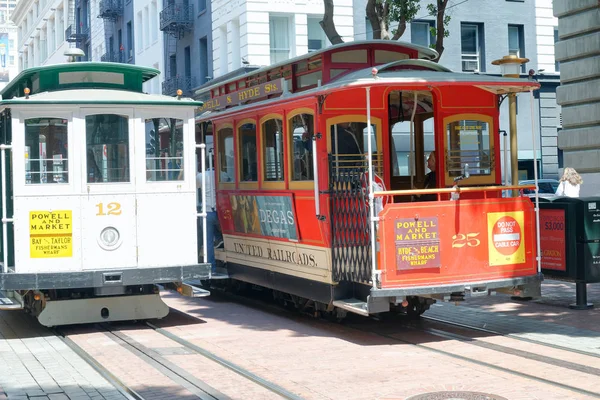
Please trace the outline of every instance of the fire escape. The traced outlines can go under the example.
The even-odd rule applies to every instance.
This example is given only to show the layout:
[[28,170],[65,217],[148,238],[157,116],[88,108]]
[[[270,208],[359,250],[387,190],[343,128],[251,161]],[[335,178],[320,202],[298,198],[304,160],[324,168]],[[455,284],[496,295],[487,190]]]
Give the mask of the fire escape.
[[168,0],[166,6],[160,13],[160,30],[164,32],[165,36],[165,68],[166,70],[165,79],[162,85],[162,94],[171,96],[176,94],[177,89],[181,89],[184,93],[189,94],[195,85],[195,76],[182,76],[177,73],[177,41],[184,37],[186,33],[192,31],[194,18],[193,10],[193,6],[186,1],[180,1]]
[[[101,57],[101,62],[111,62],[126,63],[127,59],[125,56],[125,52],[122,48],[114,49],[112,44],[114,40],[111,40],[113,36],[114,25],[121,16],[122,18],[124,9],[123,0],[101,0],[99,4],[99,13],[98,18],[102,18],[104,21],[105,43],[106,51]],[[116,46],[122,46],[119,42]]]
[[78,25],[74,24],[67,27],[65,31],[65,38],[67,42],[74,44],[78,48],[83,49],[86,42],[89,36],[89,27],[86,27],[81,21]]

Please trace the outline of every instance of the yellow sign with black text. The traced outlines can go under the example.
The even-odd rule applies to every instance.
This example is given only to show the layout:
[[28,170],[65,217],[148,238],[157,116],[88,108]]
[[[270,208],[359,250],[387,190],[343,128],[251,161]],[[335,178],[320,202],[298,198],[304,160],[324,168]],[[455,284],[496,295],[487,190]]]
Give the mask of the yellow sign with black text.
[[58,210],[56,211],[30,211],[29,215],[30,235],[30,258],[51,258],[72,257],[72,210]]
[[516,211],[514,212],[499,212],[487,214],[489,246],[489,266],[495,266],[521,264],[525,262],[525,241],[523,236],[524,232],[524,215],[523,211]]

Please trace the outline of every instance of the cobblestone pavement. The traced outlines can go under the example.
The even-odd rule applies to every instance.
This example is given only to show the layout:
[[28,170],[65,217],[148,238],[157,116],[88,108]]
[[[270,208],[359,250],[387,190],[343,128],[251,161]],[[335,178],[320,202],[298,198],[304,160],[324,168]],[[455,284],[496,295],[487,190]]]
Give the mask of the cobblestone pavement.
[[[215,296],[204,299],[188,299],[169,295],[164,297],[170,306],[202,319],[202,326],[178,325],[167,329],[227,359],[233,359],[243,367],[308,399],[404,399],[427,392],[450,391],[468,391],[490,393],[510,400],[533,399],[577,399],[600,398],[596,384],[600,379],[600,358],[520,341],[510,337],[486,334],[474,339],[478,345],[465,341],[439,338],[427,333],[411,332],[405,327],[389,325],[387,335],[383,336],[375,332],[357,330],[347,324],[333,324],[301,317],[265,312],[220,300]],[[495,329],[524,334],[554,335],[564,340],[565,347],[593,350],[599,333],[591,329],[584,329],[565,322],[564,326],[545,320],[548,313],[564,314],[563,321],[581,322],[582,318],[600,320],[594,310],[581,312],[567,309],[575,294],[564,288],[566,305],[561,305],[558,294],[552,293],[559,283],[546,281],[546,290],[553,295],[552,305],[540,301],[521,303],[504,296],[473,300],[458,306],[451,304],[437,305],[426,313],[465,323],[488,319]],[[582,393],[551,385],[555,380],[586,392]],[[526,316],[513,310],[526,307]],[[395,341],[395,337],[418,345]],[[513,354],[501,352],[497,349],[511,350]],[[519,352],[527,353],[528,358],[522,357]],[[368,324],[375,328],[378,323]]]
[[[157,325],[307,399],[360,399],[397,400],[440,391],[487,393],[510,400],[542,399],[547,400],[600,398],[600,356],[600,323],[600,310],[571,310],[567,306],[575,301],[575,289],[572,283],[547,280],[543,283],[543,298],[533,301],[516,301],[505,295],[469,299],[457,305],[446,303],[435,304],[424,316],[485,328],[503,334],[494,335],[456,329],[457,335],[470,335],[467,341],[414,330],[410,326],[351,317],[349,322],[336,324],[275,310],[266,311],[226,300],[217,295],[200,299],[185,298],[172,293],[164,293],[163,297],[170,306],[186,314],[173,312]],[[117,325],[123,335],[150,349],[161,357],[161,365],[146,363],[121,341],[112,339],[92,326],[82,327],[72,339],[138,393],[149,399],[188,399],[202,397],[195,388],[166,370],[181,371],[215,389],[227,399],[273,399],[277,397],[262,388],[247,384],[243,378],[145,327]],[[0,399],[124,399],[114,387],[34,319],[21,312],[0,312]],[[600,285],[588,285],[588,300],[600,307]],[[567,349],[558,349],[515,339],[522,338],[558,345]],[[423,318],[424,324],[438,324]],[[565,350],[585,351],[588,355]],[[563,387],[552,385],[555,381],[562,383]]]
[[68,400],[100,399],[113,400],[126,399],[115,388],[74,352],[35,319],[20,311],[0,312],[0,388],[0,399],[20,400],[25,399]]
[[456,306],[448,303],[437,303],[428,311],[424,315],[466,324],[483,328],[501,333],[584,351],[600,355],[600,284],[588,284],[588,302],[596,303],[596,307],[588,310],[573,310],[568,307],[575,302],[575,284],[561,281],[545,280],[542,286],[542,298],[531,301],[512,300],[510,296],[502,295],[470,299]]

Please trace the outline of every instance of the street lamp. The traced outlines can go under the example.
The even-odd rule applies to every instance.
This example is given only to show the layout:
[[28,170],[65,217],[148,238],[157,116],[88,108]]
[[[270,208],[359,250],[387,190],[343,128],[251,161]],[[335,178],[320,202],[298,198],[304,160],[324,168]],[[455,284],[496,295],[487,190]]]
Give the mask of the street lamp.
[[[509,99],[509,114],[510,136],[511,166],[511,181],[513,185],[518,184],[518,157],[516,111],[516,93],[509,91],[508,95]],[[503,77],[517,78],[520,77],[521,64],[527,63],[530,59],[518,57],[517,55],[512,54],[502,57],[504,58],[492,61],[492,65],[500,65]],[[518,190],[513,190],[513,197],[518,197]]]

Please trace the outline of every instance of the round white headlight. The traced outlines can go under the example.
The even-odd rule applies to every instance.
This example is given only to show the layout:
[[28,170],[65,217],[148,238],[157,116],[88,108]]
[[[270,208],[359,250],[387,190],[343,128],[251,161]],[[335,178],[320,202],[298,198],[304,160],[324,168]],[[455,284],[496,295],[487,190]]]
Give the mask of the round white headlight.
[[101,247],[105,248],[107,250],[112,250],[116,248],[120,245],[121,241],[120,234],[116,228],[112,227],[105,227],[101,232],[99,236],[99,240],[98,241]]

